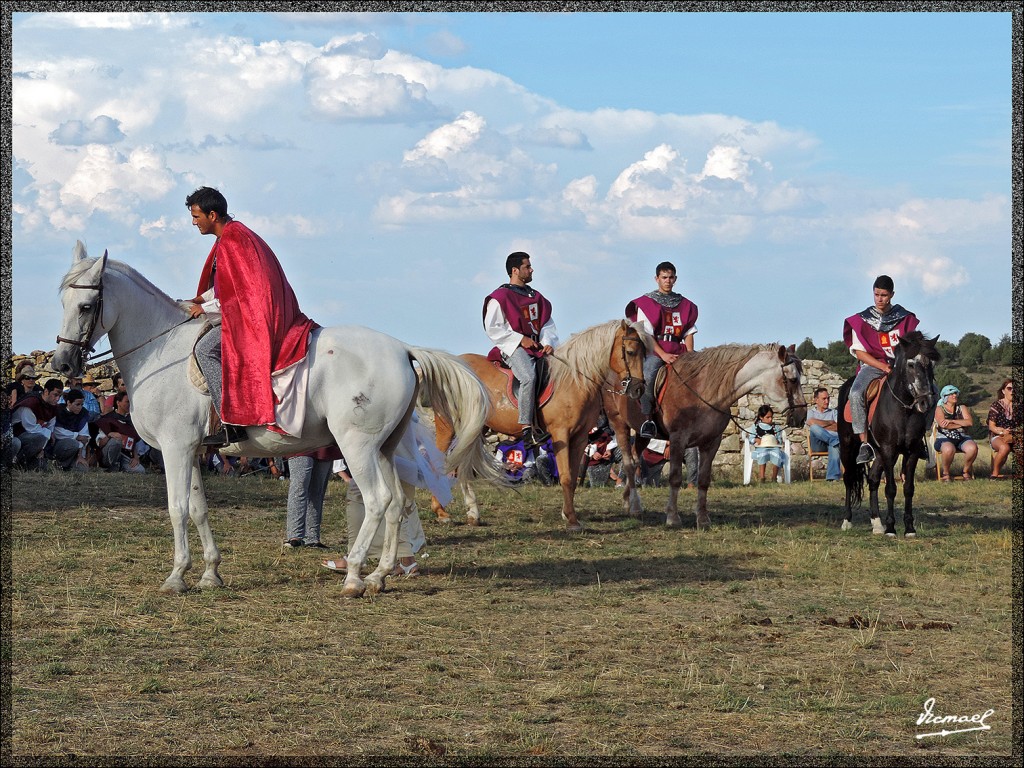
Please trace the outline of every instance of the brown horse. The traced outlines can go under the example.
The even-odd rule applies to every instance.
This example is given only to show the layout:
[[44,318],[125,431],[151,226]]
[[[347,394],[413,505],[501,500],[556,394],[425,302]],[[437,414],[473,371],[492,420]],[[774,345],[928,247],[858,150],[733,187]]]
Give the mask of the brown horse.
[[[650,338],[645,332],[623,320],[613,320],[584,330],[570,337],[549,359],[550,373],[554,386],[550,399],[538,407],[539,423],[551,433],[563,496],[562,516],[569,531],[582,530],[574,506],[574,493],[590,428],[596,424],[602,401],[602,390],[610,378],[621,384],[617,392],[622,398],[637,399],[643,392],[642,364]],[[518,408],[507,396],[508,376],[483,355],[465,354],[460,356],[480,379],[490,394],[492,410],[486,424],[493,432],[517,436],[524,429],[518,422]],[[467,509],[467,523],[479,526],[480,513],[473,490],[467,482],[461,482]],[[450,426],[439,417],[435,422],[438,449],[446,451],[452,439]],[[441,522],[451,522],[450,516],[434,498],[432,508]]]
[[[680,355],[672,366],[667,366],[664,390],[655,418],[662,433],[670,437],[670,495],[666,510],[666,526],[675,527],[682,525],[676,504],[682,480],[682,465],[685,448],[696,446],[699,450],[698,490],[695,510],[698,527],[710,525],[706,502],[713,460],[720,446],[724,431],[731,417],[730,408],[743,396],[757,390],[768,398],[779,413],[786,413],[789,427],[803,426],[806,416],[806,405],[801,388],[802,366],[793,346],[771,345],[746,346],[729,344]],[[642,419],[638,405],[614,394],[605,394],[604,407],[623,454],[623,474],[627,483],[623,498],[628,513],[636,517],[642,515],[642,506],[635,484],[634,464],[640,448],[630,448],[630,427],[638,431]]]

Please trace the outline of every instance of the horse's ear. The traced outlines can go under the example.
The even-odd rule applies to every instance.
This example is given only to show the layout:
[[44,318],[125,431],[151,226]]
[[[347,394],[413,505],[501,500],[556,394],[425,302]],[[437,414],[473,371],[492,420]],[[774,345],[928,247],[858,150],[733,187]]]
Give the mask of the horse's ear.
[[778,347],[777,352],[778,357],[781,362],[785,363],[787,357],[786,348],[781,343]]
[[795,356],[796,352],[796,349],[795,344],[791,344],[787,349],[787,355],[794,356]]
[[73,264],[87,258],[86,245],[79,239],[73,249]]

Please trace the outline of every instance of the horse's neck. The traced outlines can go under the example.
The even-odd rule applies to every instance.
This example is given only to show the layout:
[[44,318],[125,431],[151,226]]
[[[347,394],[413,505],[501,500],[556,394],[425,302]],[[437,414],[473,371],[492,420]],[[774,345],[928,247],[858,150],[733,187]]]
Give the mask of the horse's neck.
[[[126,381],[130,381],[150,357],[154,349],[147,348],[146,342],[180,323],[185,317],[173,303],[158,295],[154,295],[142,285],[125,275],[119,273],[115,279],[105,281],[105,302],[116,306],[116,319],[107,332],[112,354],[115,358],[120,372]],[[165,345],[157,342],[159,349]]]
[[774,373],[774,368],[778,363],[775,353],[770,350],[761,350],[752,355],[739,369],[734,377],[734,395],[730,403],[731,404],[761,387],[763,383],[762,378],[769,373]]

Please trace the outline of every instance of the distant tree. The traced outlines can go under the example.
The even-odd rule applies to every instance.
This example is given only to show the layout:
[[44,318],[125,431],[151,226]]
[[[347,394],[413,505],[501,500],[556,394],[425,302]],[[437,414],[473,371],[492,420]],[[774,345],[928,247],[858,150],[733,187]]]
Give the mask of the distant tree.
[[991,343],[989,339],[983,335],[972,333],[967,333],[961,338],[958,346],[961,365],[968,367],[974,367],[981,363],[985,356],[985,354],[991,347]]
[[941,356],[943,365],[950,366],[958,364],[959,360],[959,350],[957,346],[947,341],[941,339],[937,342],[936,346]]
[[962,401],[971,391],[973,384],[971,379],[962,369],[951,369],[940,366],[935,370],[935,380],[939,390],[948,385],[952,385],[961,391]]
[[810,337],[806,337],[804,341],[797,347],[796,351],[797,355],[801,360],[808,359],[819,359],[819,351]]
[[999,340],[997,344],[990,349],[985,355],[985,362],[993,364],[1004,365],[1013,365],[1013,360],[1014,346],[1010,334],[1004,334]]
[[819,351],[821,358],[832,371],[845,377],[852,376],[856,370],[856,361],[844,343],[840,340],[829,343],[827,348]]

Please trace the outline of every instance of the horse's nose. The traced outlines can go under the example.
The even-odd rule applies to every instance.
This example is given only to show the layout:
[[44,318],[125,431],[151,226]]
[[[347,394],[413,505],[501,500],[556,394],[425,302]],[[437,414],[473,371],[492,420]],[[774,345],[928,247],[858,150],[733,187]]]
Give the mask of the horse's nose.
[[635,400],[639,400],[644,393],[645,385],[642,381],[633,380],[628,382],[626,388],[626,393],[629,398]]

